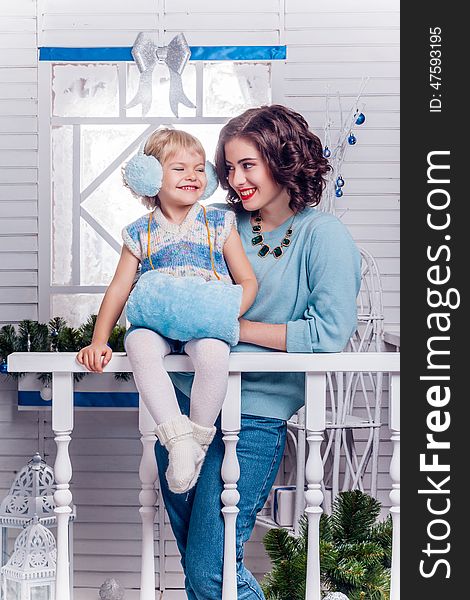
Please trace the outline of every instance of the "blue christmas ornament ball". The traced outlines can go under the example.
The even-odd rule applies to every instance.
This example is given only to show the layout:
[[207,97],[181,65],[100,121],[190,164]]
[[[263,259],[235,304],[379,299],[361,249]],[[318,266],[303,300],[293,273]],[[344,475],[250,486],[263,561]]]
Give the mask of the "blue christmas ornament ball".
[[327,146],[326,145],[323,152],[323,156],[326,158],[329,158],[331,156],[331,152]]
[[336,188],[335,193],[336,197],[338,197],[338,198],[343,196],[343,192],[341,188]]
[[344,181],[341,176],[339,176],[336,181],[336,187],[340,188],[343,187],[345,182]]
[[0,364],[0,373],[4,374],[8,373],[7,364],[5,361],[2,361]]
[[361,112],[357,117],[356,121],[354,122],[358,125],[362,125],[365,121],[365,115]]
[[351,133],[348,138],[348,142],[351,146],[352,145],[356,144],[357,140],[357,139],[353,133]]

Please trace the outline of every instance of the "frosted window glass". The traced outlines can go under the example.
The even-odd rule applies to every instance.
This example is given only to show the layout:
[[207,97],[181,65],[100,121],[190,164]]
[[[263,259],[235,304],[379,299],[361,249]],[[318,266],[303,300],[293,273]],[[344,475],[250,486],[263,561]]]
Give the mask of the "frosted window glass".
[[73,116],[86,117],[93,116],[110,117],[119,115],[118,82],[118,73],[116,65],[90,64],[55,64],[53,68],[52,86],[53,94],[53,115],[67,117]]
[[72,283],[72,257],[73,207],[72,184],[73,171],[72,164],[72,127],[68,126],[53,127],[51,132],[52,146],[52,284],[65,285]]
[[[81,126],[81,192],[104,171],[145,129],[147,125],[100,125],[88,126]],[[132,157],[136,150],[129,152],[128,158]]]
[[78,327],[86,321],[91,314],[97,314],[104,294],[75,294],[71,295],[65,294],[58,294],[51,297],[52,311],[52,316],[60,316],[67,320],[68,324],[73,327]]
[[218,117],[223,116],[232,117],[241,113],[246,109],[271,103],[270,65],[265,63],[243,63],[217,62],[217,63],[204,63],[204,106],[203,115],[209,117]]
[[[174,116],[171,110],[169,102],[169,90],[170,80],[168,68],[165,64],[157,64],[153,70],[152,103],[147,116]],[[196,105],[196,72],[195,65],[187,63],[182,76],[184,92],[191,101]],[[139,72],[136,64],[129,64],[127,74],[127,103],[134,99],[137,92],[139,81]],[[190,117],[195,116],[197,110],[178,104],[178,117]],[[142,115],[142,107],[140,104],[127,110],[127,116],[138,117]]]
[[119,257],[118,253],[85,221],[81,218],[80,223],[80,262],[81,268],[80,281],[82,285],[109,285],[117,265]]
[[[147,128],[149,124],[80,124],[80,117],[119,117],[119,90],[117,64],[58,64],[53,66],[53,116],[74,117],[80,132],[80,144],[73,144],[73,128],[69,126],[55,126],[51,127],[52,147],[52,273],[51,280],[53,285],[88,285],[107,286],[112,278],[119,258],[118,248],[122,245],[121,232],[123,227],[145,214],[148,210],[122,185],[121,164],[108,168],[119,157],[124,164],[136,151],[125,152],[131,143]],[[204,64],[204,116],[229,118],[249,108],[271,103],[270,64],[224,63]],[[208,159],[213,161],[221,124],[181,124],[175,120],[169,105],[169,75],[167,66],[159,64],[155,68],[153,78],[153,101],[148,116],[168,118],[168,124],[192,133],[202,142]],[[62,316],[75,327],[81,324],[93,313],[97,313],[103,294],[83,294],[55,294],[51,296],[52,312],[53,316]],[[83,192],[94,183],[99,183],[98,187],[82,202],[82,206],[98,224],[96,228],[81,217],[79,239],[73,240],[74,201],[76,213],[81,198],[73,198],[73,190]],[[183,75],[183,89],[194,103],[196,96],[196,69],[194,64],[188,64]],[[135,64],[128,64],[126,99],[122,99],[123,104],[133,99],[138,88],[139,74]],[[72,251],[80,252],[80,273],[72,274]],[[220,188],[206,203],[225,202],[226,192]],[[179,105],[180,117],[196,117],[196,110]],[[74,173],[73,147],[80,148],[79,170]],[[100,234],[100,226],[116,241],[116,247],[110,246]],[[141,117],[141,109],[140,105],[125,111],[128,117]]]
[[175,124],[175,128],[178,129],[183,130],[193,135],[198,139],[199,139],[203,146],[206,154],[206,158],[212,162],[214,161],[216,147],[220,131],[224,124]]
[[139,200],[134,197],[128,189],[123,186],[120,169],[117,169],[81,204],[107,231],[111,235],[121,244],[121,231],[124,226],[132,222],[148,211]]

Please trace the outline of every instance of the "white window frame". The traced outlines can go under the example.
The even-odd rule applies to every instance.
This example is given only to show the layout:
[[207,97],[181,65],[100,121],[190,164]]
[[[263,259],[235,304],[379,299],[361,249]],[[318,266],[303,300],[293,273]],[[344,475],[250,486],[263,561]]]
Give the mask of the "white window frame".
[[[124,105],[127,81],[127,62],[110,61],[109,64],[118,64],[119,104],[119,117],[58,117],[52,115],[52,80],[53,66],[61,61],[38,61],[38,152],[39,156],[38,199],[38,312],[39,322],[46,322],[53,317],[51,297],[56,294],[75,294],[79,293],[102,294],[107,290],[107,285],[82,285],[75,283],[68,285],[52,284],[52,130],[54,125],[68,125],[73,127],[73,142],[75,146],[73,154],[73,192],[74,236],[72,250],[72,276],[76,275],[80,276],[80,217],[84,216],[89,223],[116,251],[120,252],[119,244],[107,233],[105,229],[82,213],[81,204],[84,200],[83,193],[91,193],[101,181],[105,179],[117,161],[123,162],[124,158],[118,157],[107,168],[99,178],[80,194],[80,134],[79,125],[102,124],[128,125],[133,124],[147,125],[146,129],[133,144],[137,150],[139,142],[147,136],[149,132],[162,125],[207,124],[225,124],[229,117],[203,117],[204,62],[195,62],[196,76],[196,113],[194,117],[127,117]],[[271,94],[273,91],[273,82],[272,71],[275,61],[266,61],[271,67]],[[86,61],[66,61],[62,64],[82,64]],[[89,61],[88,64],[105,64],[105,61]],[[80,203],[75,202],[77,196],[82,196]]]

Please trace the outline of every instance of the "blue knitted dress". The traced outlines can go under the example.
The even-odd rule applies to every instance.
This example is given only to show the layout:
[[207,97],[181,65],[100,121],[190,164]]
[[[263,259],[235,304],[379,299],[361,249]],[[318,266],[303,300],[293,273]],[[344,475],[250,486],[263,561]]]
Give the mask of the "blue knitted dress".
[[[202,206],[196,202],[188,213],[184,221],[179,225],[169,222],[157,206],[151,219],[150,237],[151,241],[150,254],[154,269],[177,277],[198,276],[202,277],[207,281],[216,279],[211,263],[206,225]],[[230,275],[223,256],[223,247],[233,227],[236,227],[236,218],[233,212],[209,206],[205,208],[213,247],[213,256],[216,270],[224,282],[231,283]],[[141,262],[140,275],[152,268],[148,256],[148,225],[149,215],[145,214],[122,230],[122,237],[125,245]]]

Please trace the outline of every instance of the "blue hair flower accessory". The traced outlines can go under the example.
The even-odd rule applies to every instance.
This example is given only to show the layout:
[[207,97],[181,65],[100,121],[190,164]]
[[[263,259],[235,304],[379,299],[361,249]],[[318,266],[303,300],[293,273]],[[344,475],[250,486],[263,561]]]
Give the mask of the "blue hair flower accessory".
[[214,194],[218,187],[219,183],[215,167],[211,162],[206,160],[205,165],[205,169],[207,181],[207,184],[204,192],[200,199],[202,201],[207,199]]
[[130,160],[125,167],[123,172],[124,178],[128,186],[138,195],[152,197],[157,195],[162,185],[163,173],[162,167],[160,163],[155,157],[147,155],[143,153],[139,153]]

